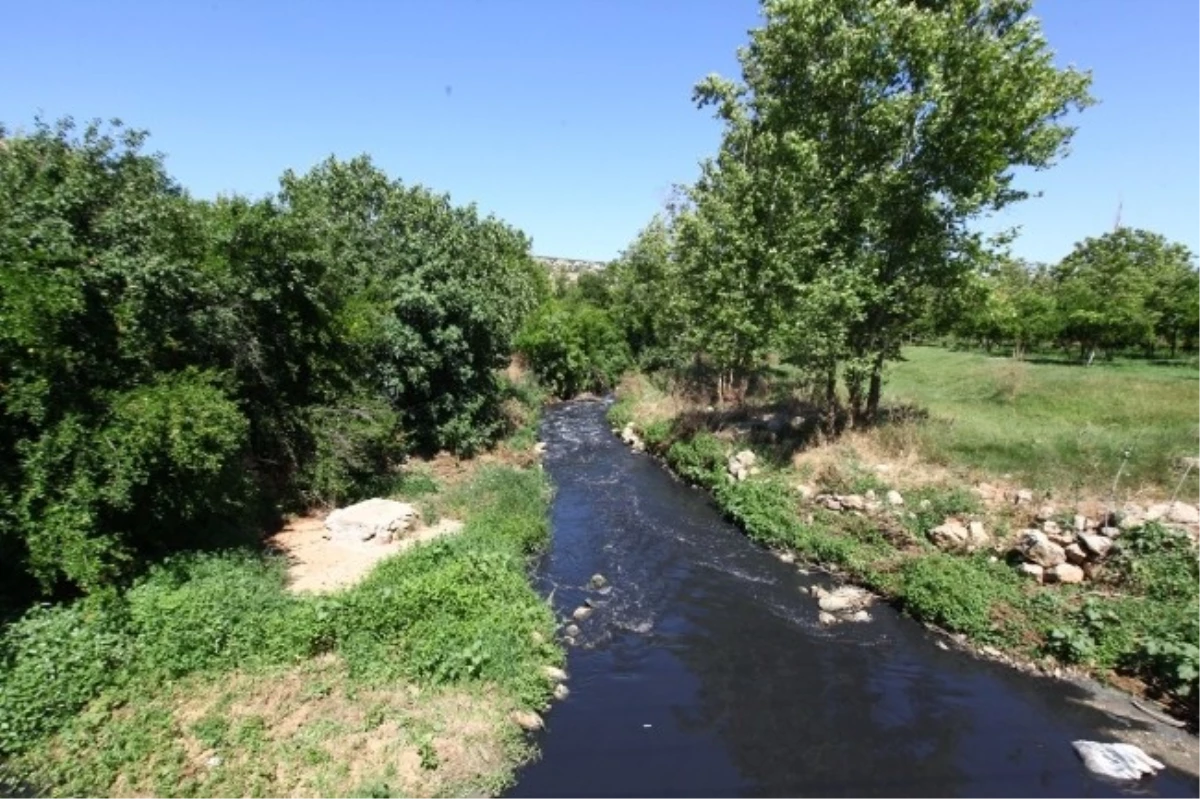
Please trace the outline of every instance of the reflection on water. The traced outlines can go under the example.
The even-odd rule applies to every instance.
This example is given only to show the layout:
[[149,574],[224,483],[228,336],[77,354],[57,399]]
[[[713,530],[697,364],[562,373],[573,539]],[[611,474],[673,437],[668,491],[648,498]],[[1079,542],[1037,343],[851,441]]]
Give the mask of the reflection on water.
[[[601,403],[577,403],[552,408],[544,420],[545,464],[557,489],[552,512],[554,544],[540,565],[539,577],[563,617],[587,597],[598,607],[569,656],[571,698],[553,708],[539,741],[544,757],[520,773],[512,796],[806,795],[1013,796],[1197,795],[1198,783],[1182,774],[1166,773],[1131,789],[1094,779],[1083,768],[1069,745],[1074,738],[1103,738],[1101,713],[1069,701],[1067,688],[936,648],[920,627],[877,605],[873,623],[822,628],[814,604],[802,590],[813,581],[755,546],[722,520],[703,494],[680,484],[647,457],[626,451],[607,429]],[[603,596],[587,590],[587,580],[596,571],[608,577],[613,589]]]

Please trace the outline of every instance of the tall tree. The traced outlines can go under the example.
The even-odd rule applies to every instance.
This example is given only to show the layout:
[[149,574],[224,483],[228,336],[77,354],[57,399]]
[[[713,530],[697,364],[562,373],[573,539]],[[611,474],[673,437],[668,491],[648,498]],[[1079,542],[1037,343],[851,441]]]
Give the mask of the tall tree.
[[[841,360],[852,404],[859,413],[874,414],[878,406],[885,360],[896,355],[903,336],[920,317],[931,289],[953,290],[967,278],[982,243],[967,227],[972,219],[1027,197],[1013,185],[1014,167],[1047,168],[1063,155],[1074,131],[1063,117],[1089,104],[1089,74],[1057,67],[1028,0],[764,0],[765,23],[740,52],[741,83],[710,76],[696,87],[698,103],[715,107],[726,128],[716,174],[701,178],[699,209],[724,181],[739,187],[726,193],[725,237],[733,244],[706,256],[725,260],[711,267],[768,281],[767,313],[749,307],[766,323],[791,332],[781,338],[799,351],[822,351],[826,370]],[[814,320],[799,315],[811,310],[824,311]]]
[[1097,348],[1111,351],[1123,347],[1153,348],[1156,336],[1163,336],[1171,345],[1196,327],[1196,274],[1193,254],[1183,245],[1170,242],[1160,235],[1149,231],[1121,227],[1107,234],[1082,241],[1056,266],[1054,273],[1064,317],[1064,337],[1081,345],[1081,352],[1089,354],[1089,363]]

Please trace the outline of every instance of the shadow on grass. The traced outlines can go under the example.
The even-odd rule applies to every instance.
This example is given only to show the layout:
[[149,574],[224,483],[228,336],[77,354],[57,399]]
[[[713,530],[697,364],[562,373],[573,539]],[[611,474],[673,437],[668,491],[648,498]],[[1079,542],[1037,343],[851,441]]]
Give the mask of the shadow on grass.
[[862,431],[889,425],[922,423],[929,418],[928,410],[911,404],[897,404],[881,408],[875,419],[869,422],[857,421],[851,426],[848,413],[843,409],[838,409],[831,434],[826,409],[814,403],[797,399],[771,402],[748,402],[740,406],[713,410],[697,409],[686,411],[675,419],[673,431],[674,437],[688,439],[701,432],[708,432],[721,438],[743,442],[761,456],[780,465],[788,464],[795,454],[814,447],[834,442],[849,430]]

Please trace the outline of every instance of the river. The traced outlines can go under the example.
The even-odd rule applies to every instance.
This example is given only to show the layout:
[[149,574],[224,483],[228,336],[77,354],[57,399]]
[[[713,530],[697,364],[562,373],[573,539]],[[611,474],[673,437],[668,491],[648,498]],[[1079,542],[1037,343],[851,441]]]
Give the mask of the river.
[[[871,623],[822,627],[806,587],[824,578],[785,564],[744,537],[717,513],[705,494],[680,483],[649,457],[627,451],[609,431],[601,402],[561,404],[548,410],[543,421],[544,464],[557,490],[552,508],[553,545],[539,566],[539,580],[563,618],[587,598],[597,606],[568,655],[570,696],[550,710],[538,742],[543,757],[521,770],[510,796],[1109,796],[1113,795],[1196,796],[1200,782],[1172,769],[1134,785],[1120,785],[1089,775],[1071,748],[1072,739],[1114,740],[1103,732],[1112,719],[1079,701],[1085,689],[1029,675],[937,647],[931,634],[886,606],[875,605]],[[588,589],[593,573],[604,574],[612,588],[606,595]]]

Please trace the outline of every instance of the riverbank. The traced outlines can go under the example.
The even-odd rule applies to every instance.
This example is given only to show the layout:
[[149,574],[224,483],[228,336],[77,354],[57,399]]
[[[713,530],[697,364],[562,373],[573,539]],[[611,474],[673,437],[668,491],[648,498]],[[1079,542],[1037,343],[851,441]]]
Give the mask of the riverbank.
[[[898,457],[862,433],[820,445],[797,446],[788,433],[805,427],[774,404],[752,398],[738,411],[716,411],[638,377],[624,381],[609,415],[613,428],[635,447],[659,457],[680,479],[709,491],[722,511],[752,538],[786,558],[822,568],[891,600],[915,619],[953,634],[956,641],[988,657],[1052,675],[1088,675],[1132,693],[1152,712],[1171,713],[1196,728],[1197,581],[1194,533],[1188,526],[1152,522],[1105,530],[1111,549],[1100,559],[1064,542],[1092,534],[1103,507],[1045,490],[1035,492],[997,477],[993,483],[968,483],[952,470],[923,462],[913,452]],[[1054,581],[1012,551],[1035,528],[1039,545],[1046,538],[1052,555],[1079,550],[1082,556],[1078,582]],[[1073,561],[1051,571],[1075,578]],[[1058,544],[1042,531],[1058,529]],[[1103,529],[1120,519],[1103,517]]]
[[448,518],[462,520],[462,529],[381,560],[356,581],[315,591],[294,591],[286,557],[259,551],[192,555],[163,562],[123,594],[35,610],[6,631],[0,687],[0,742],[8,756],[0,785],[48,795],[349,795],[382,796],[495,795],[510,783],[514,770],[534,754],[525,732],[549,706],[563,658],[551,612],[529,584],[528,563],[549,541],[547,510],[550,493],[529,434],[473,460],[440,459],[410,464],[393,497],[417,505],[427,526]]

